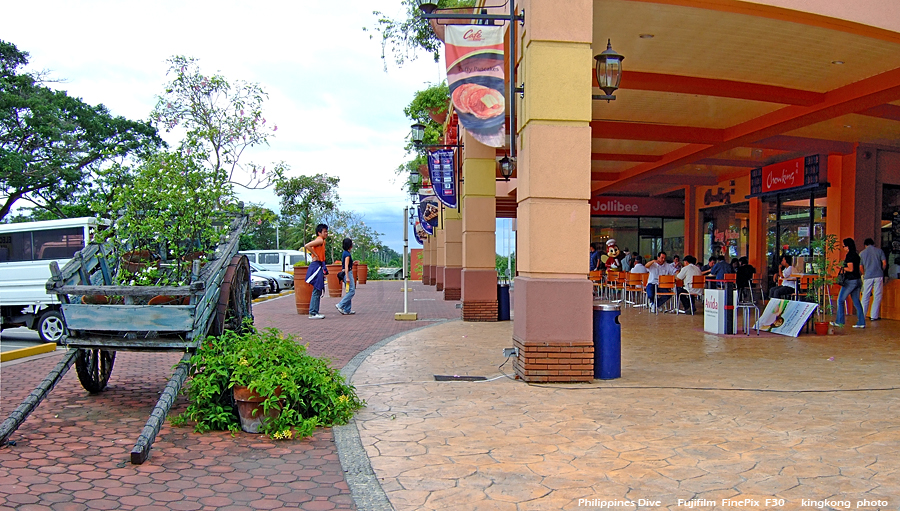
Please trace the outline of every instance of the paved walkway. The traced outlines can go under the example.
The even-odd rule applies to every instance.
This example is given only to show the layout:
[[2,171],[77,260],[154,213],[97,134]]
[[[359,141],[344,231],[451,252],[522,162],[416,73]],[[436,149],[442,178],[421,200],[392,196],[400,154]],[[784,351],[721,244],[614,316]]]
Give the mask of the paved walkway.
[[[200,435],[187,428],[174,428],[166,424],[157,438],[148,461],[139,467],[130,464],[128,455],[180,356],[176,353],[119,353],[107,391],[92,397],[81,388],[73,368],[12,437],[17,445],[0,448],[0,508],[72,510],[99,509],[148,510],[236,510],[293,507],[310,510],[355,509],[338,457],[332,429],[319,429],[311,439],[275,443],[257,435],[214,432]],[[332,308],[337,299],[323,298],[324,320],[312,321],[296,313],[293,294],[254,305],[257,325],[299,334],[313,355],[327,355],[339,368],[365,348],[398,333],[460,316],[454,302],[443,302],[441,294],[418,284],[411,284],[410,310],[419,312],[420,322],[394,322],[393,313],[403,311],[401,282],[371,282],[359,287],[354,302],[356,316],[342,316]],[[61,357],[61,352],[0,364],[0,417],[5,418],[43,378]],[[181,396],[171,413],[183,411],[187,402]]]

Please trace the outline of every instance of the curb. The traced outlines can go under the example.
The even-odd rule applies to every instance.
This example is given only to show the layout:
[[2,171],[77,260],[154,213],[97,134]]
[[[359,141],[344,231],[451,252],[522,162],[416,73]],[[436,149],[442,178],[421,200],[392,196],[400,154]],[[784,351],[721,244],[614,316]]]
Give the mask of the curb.
[[55,351],[58,346],[54,343],[48,343],[40,345],[8,351],[6,352],[0,353],[0,362],[5,362],[18,359]]

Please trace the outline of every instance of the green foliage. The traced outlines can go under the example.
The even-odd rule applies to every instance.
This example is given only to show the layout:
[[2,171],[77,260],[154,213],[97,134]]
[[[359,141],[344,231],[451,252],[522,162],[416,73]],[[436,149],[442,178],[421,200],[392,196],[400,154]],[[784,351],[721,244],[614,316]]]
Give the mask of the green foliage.
[[258,84],[240,81],[229,82],[225,77],[217,74],[208,75],[201,72],[197,60],[183,56],[173,56],[169,60],[168,74],[173,78],[166,86],[164,95],[160,96],[151,117],[157,126],[168,132],[177,128],[186,130],[185,146],[197,147],[204,152],[212,169],[221,173],[225,180],[250,189],[266,187],[282,176],[287,167],[283,162],[272,165],[268,169],[255,163],[241,163],[240,158],[244,151],[251,147],[268,143],[268,139],[278,130],[277,125],[268,125],[262,111],[262,104],[268,96]]
[[[509,259],[504,255],[496,254],[496,269],[500,278],[506,278],[511,279],[515,278],[516,266],[516,256],[514,252]],[[510,269],[509,273],[507,273],[507,269]],[[511,258],[511,265],[509,264]]]
[[[433,120],[429,114],[447,112],[450,101],[449,87],[445,81],[438,84],[431,84],[425,89],[417,91],[409,105],[403,109],[406,117],[425,126],[423,138],[423,145],[443,144],[443,125]],[[406,153],[413,155],[413,159],[404,163],[397,168],[397,174],[407,176],[405,188],[416,193],[421,185],[421,180],[417,183],[413,183],[409,177],[414,173],[418,173],[421,166],[427,165],[426,157],[410,140],[405,147]]]
[[341,179],[323,174],[317,174],[312,176],[300,176],[280,179],[275,182],[275,193],[280,199],[281,215],[294,226],[287,234],[284,247],[297,247],[303,245],[315,236],[315,227],[322,215],[335,210],[339,199],[336,189]]
[[249,221],[248,225],[241,234],[239,245],[239,250],[253,250],[276,249],[276,225],[279,221],[278,215],[273,211],[261,205],[255,204],[245,207],[245,212],[249,217]]
[[355,388],[336,370],[330,367],[327,360],[309,356],[297,337],[284,335],[276,329],[257,330],[248,324],[244,333],[226,332],[218,338],[205,338],[190,362],[190,380],[184,391],[191,401],[185,412],[172,421],[183,424],[187,421],[195,421],[195,430],[201,433],[211,430],[240,430],[239,419],[234,410],[232,390],[236,386],[244,386],[264,397],[264,413],[271,409],[280,409],[280,415],[263,423],[263,432],[276,439],[310,436],[316,426],[329,426],[347,423],[355,411],[366,404],[356,396]]
[[171,262],[161,274],[150,269],[134,274],[123,271],[119,274],[120,281],[135,285],[182,285],[190,282],[191,262],[183,257],[196,251],[207,252],[216,246],[220,233],[215,224],[224,224],[224,212],[233,196],[230,185],[217,178],[217,174],[203,165],[200,155],[177,152],[160,152],[147,159],[135,172],[130,186],[116,189],[109,203],[96,203],[92,206],[100,215],[114,220],[113,228],[103,232],[105,237],[115,237],[117,247],[124,250],[146,250],[153,254],[164,254]]
[[812,240],[811,245],[812,254],[811,263],[816,276],[810,284],[810,291],[816,294],[818,305],[818,313],[820,317],[834,312],[832,305],[826,293],[826,286],[835,285],[834,281],[837,274],[843,266],[843,261],[832,256],[836,253],[840,254],[842,244],[834,234],[829,234]]
[[[386,62],[386,57],[389,47],[397,65],[402,66],[406,61],[415,60],[417,51],[423,50],[433,55],[434,61],[438,62],[440,58],[440,50],[443,43],[438,39],[429,22],[420,16],[419,0],[402,0],[401,4],[405,9],[405,19],[393,19],[378,11],[372,11],[377,18],[375,27],[371,30],[380,33],[382,37],[382,57]],[[436,3],[440,9],[459,7],[471,7],[475,6],[475,0],[440,0]],[[385,71],[388,64],[385,62]]]
[[[12,44],[0,40],[0,198],[0,220],[7,216],[15,203],[21,200],[61,217],[69,214],[64,206],[73,205],[73,199],[83,193],[94,176],[104,163],[131,155],[142,155],[163,144],[156,131],[150,124],[112,116],[103,105],[91,106],[63,91],[56,91],[42,85],[39,76],[19,72],[28,62],[28,54],[20,51]],[[74,202],[83,208],[88,201]],[[83,209],[78,209],[74,214],[83,214]]]

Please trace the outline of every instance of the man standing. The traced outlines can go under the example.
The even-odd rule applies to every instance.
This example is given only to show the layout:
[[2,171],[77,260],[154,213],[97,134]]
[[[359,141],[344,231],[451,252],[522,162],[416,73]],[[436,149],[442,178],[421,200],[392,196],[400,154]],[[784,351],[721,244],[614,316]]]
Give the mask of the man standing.
[[324,290],[325,284],[325,277],[327,270],[325,259],[325,241],[328,235],[328,225],[319,223],[316,227],[316,238],[306,244],[304,247],[310,255],[311,260],[305,279],[307,283],[312,285],[313,289],[310,301],[309,314],[309,319],[323,319],[325,316],[319,313],[320,300]]
[[870,297],[873,298],[869,312],[869,316],[872,321],[880,320],[880,309],[883,293],[884,270],[887,268],[887,261],[884,253],[881,249],[874,246],[874,239],[868,238],[864,240],[865,249],[860,253],[861,265],[864,269],[863,282],[863,290],[862,303],[864,316],[869,306]]
[[[649,271],[648,283],[646,289],[646,291],[650,305],[651,311],[655,312],[656,307],[663,305],[671,297],[667,295],[662,297],[661,302],[656,303],[656,289],[659,284],[659,275],[675,275],[675,271],[671,264],[666,262],[667,254],[661,250],[657,256],[657,258],[646,266]],[[659,288],[660,291],[668,292],[673,290],[666,288]]]

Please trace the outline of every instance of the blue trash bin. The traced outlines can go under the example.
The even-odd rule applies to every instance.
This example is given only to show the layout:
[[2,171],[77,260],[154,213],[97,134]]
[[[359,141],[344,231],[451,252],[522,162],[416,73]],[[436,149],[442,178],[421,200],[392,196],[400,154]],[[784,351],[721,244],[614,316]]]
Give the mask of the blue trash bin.
[[621,377],[621,326],[618,320],[621,312],[617,305],[602,304],[593,306],[593,333],[594,355],[594,379],[613,379]]
[[498,298],[498,321],[510,321],[510,301],[509,284],[498,284],[497,292]]

